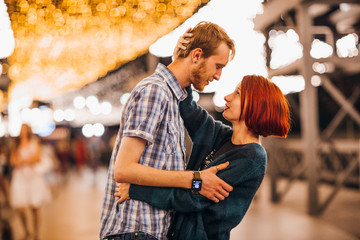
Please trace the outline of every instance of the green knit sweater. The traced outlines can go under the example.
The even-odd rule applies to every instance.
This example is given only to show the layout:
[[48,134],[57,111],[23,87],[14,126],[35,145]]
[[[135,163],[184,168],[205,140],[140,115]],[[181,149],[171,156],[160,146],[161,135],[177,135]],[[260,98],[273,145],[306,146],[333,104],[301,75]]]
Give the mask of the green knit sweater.
[[[233,186],[233,190],[225,200],[216,203],[200,195],[192,194],[190,190],[178,188],[166,188],[131,185],[129,192],[130,198],[146,202],[155,207],[163,209],[174,209],[176,212],[168,233],[168,239],[187,240],[224,240],[229,239],[231,230],[239,224],[249,207],[251,202],[265,175],[267,158],[265,149],[261,145],[254,143],[242,145],[235,149],[221,155],[216,158],[208,167],[229,161],[230,165],[225,169],[217,173],[218,176],[228,183]],[[205,157],[214,149],[219,149],[225,142],[230,141],[233,129],[219,121],[214,120],[208,113],[193,101],[190,87],[187,88],[188,96],[180,105],[180,112],[193,143],[192,152],[187,167],[188,170],[198,169]]]

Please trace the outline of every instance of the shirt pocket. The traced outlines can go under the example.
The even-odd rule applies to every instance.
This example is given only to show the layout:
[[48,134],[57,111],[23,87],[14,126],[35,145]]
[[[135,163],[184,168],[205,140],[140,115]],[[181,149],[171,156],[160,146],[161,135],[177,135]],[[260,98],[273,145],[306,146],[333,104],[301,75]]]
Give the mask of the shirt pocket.
[[178,140],[178,135],[179,135],[176,125],[173,121],[168,121],[167,124],[167,129],[165,139],[165,150],[166,154],[172,155],[175,154],[177,148]]

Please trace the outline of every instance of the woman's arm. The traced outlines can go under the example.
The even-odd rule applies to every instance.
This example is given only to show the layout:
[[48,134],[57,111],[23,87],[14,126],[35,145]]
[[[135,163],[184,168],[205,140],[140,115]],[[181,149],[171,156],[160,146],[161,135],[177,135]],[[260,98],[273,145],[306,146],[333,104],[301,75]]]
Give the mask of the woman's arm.
[[186,128],[193,142],[201,142],[210,140],[214,142],[217,136],[224,136],[224,134],[232,134],[232,129],[228,126],[219,121],[217,121],[205,110],[200,106],[193,100],[192,91],[191,87],[187,87],[186,90],[188,94],[187,98],[180,103],[180,113],[183,120]]
[[219,121],[214,120],[214,119],[207,111],[202,108],[193,100],[191,87],[186,88],[186,90],[189,93],[186,99],[180,103],[180,113],[183,120],[186,128],[191,138],[193,145],[192,150],[188,164],[186,169],[199,169],[205,157],[212,151],[219,148],[225,141],[229,141],[231,137],[232,133],[232,129],[228,126]]

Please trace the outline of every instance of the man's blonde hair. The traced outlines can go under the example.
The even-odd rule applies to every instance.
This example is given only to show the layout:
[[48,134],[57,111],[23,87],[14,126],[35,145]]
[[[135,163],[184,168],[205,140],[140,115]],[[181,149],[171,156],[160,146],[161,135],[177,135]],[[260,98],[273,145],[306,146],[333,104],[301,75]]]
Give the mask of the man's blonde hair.
[[191,41],[187,46],[185,50],[183,49],[178,50],[178,58],[186,58],[192,50],[198,48],[202,49],[204,58],[207,58],[215,54],[215,51],[219,45],[223,42],[228,46],[231,52],[230,59],[233,60],[235,53],[235,49],[234,42],[227,34],[224,29],[216,24],[210,22],[202,21],[195,26],[191,31],[192,34]]

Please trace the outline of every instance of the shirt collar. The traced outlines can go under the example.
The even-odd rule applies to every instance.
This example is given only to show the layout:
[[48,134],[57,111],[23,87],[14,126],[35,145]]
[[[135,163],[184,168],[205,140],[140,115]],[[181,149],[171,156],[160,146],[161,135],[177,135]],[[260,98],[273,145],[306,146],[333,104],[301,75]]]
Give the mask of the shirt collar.
[[172,91],[176,98],[180,101],[184,100],[187,96],[187,93],[185,89],[182,89],[174,74],[164,65],[160,63],[157,66],[156,70],[155,72],[161,75],[165,80]]

